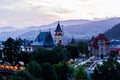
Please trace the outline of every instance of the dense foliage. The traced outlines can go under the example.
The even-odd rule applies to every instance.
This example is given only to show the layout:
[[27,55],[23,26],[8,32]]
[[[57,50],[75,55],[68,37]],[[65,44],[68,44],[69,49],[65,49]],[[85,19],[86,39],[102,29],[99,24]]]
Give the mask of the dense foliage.
[[83,66],[79,66],[77,71],[76,71],[74,75],[75,75],[75,80],[86,80],[87,78],[87,72],[86,72],[84,67]]
[[54,64],[54,68],[56,72],[57,76],[57,80],[67,80],[69,75],[70,75],[74,72],[74,68],[69,66],[66,66],[68,65],[64,62],[60,62],[59,64]]
[[89,57],[88,54],[88,42],[86,41],[82,41],[78,42],[78,43],[73,45],[73,44],[66,45],[66,48],[69,54],[69,56],[68,54],[69,58],[76,58],[80,57],[80,54],[84,54],[88,57]]
[[37,62],[33,61],[31,62],[28,64],[27,63],[26,69],[34,78],[34,79],[38,80],[42,79],[42,68],[41,67]]
[[66,60],[66,56],[67,58],[66,54],[59,52],[59,50],[56,51],[52,50],[46,50],[41,48],[33,52],[33,54],[30,60],[33,61],[34,60],[38,62],[39,64],[48,63],[49,63],[53,64],[58,63],[61,61]]
[[11,38],[8,38],[4,43],[3,53],[5,57],[4,56],[4,61],[5,61],[9,62],[13,64],[14,60],[15,62],[15,64],[18,60],[18,56],[17,56],[20,50],[20,43],[18,41]]
[[93,80],[120,80],[120,63],[117,62],[116,58],[112,58],[114,57],[110,58],[106,61],[104,61],[102,65],[98,65],[94,70],[94,73],[92,77]]

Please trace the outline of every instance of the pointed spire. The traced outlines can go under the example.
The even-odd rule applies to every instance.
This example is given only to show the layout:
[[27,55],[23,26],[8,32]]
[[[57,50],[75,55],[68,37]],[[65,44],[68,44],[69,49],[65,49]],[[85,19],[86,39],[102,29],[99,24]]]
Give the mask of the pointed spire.
[[62,29],[61,29],[59,21],[58,22],[55,32],[62,32]]

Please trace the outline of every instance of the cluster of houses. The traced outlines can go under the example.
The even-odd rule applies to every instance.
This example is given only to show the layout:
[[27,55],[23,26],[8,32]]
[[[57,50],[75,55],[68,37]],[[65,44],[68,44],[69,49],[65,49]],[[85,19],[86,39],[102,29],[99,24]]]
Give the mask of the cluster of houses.
[[[44,32],[40,31],[38,35],[34,41],[30,41],[25,39],[24,40],[20,38],[16,39],[23,44],[21,46],[21,51],[34,51],[34,50],[39,48],[42,47],[50,50],[51,49],[58,44],[63,45],[63,31],[59,22],[58,23],[56,29],[54,30],[55,34],[54,32],[54,39],[53,37],[50,31],[51,30]],[[90,40],[90,51],[94,56],[98,57],[105,56],[109,56],[111,51],[116,51],[120,52],[120,46],[117,45],[120,45],[120,41],[118,40],[111,40],[110,42],[110,40],[106,38],[104,34],[100,34],[95,37],[91,37],[93,38]],[[74,43],[74,38],[72,38],[71,42],[74,44],[73,41]],[[2,46],[0,46],[0,47],[4,47]],[[1,42],[0,44],[2,44]]]

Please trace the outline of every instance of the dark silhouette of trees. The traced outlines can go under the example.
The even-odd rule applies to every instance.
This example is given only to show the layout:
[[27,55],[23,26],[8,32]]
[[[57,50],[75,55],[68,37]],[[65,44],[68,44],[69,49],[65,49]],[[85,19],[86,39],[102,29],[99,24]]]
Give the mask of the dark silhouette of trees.
[[81,42],[78,42],[77,46],[80,53],[88,55],[87,52],[88,54],[88,43],[84,41],[79,41]]
[[3,53],[5,57],[4,56],[4,60],[10,62],[11,63],[15,62],[15,64],[18,60],[18,56],[17,58],[18,53],[20,53],[20,43],[19,42],[14,40],[15,39],[9,38],[5,41],[3,51]]
[[18,59],[19,61],[23,61],[26,67],[26,64],[30,62],[30,58],[32,55],[32,53],[31,52],[21,51],[21,52],[17,54]]
[[43,80],[57,80],[57,76],[54,69],[51,64],[47,63],[44,63],[42,66],[42,70]]
[[69,58],[75,58],[79,57],[79,54],[78,49],[76,45],[67,45],[66,48],[69,54],[68,53]]
[[94,72],[92,76],[92,80],[120,80],[120,63],[117,62],[116,58],[112,57],[110,58],[106,61],[104,61],[102,65],[97,65],[97,66],[94,70]]
[[73,67],[69,67],[65,62],[59,62],[59,64],[54,64],[54,68],[57,75],[57,80],[67,80],[69,75],[71,75],[73,73],[74,69]]
[[31,76],[33,75],[30,75],[28,71],[24,70],[25,71],[19,71],[15,73],[12,77],[12,80],[33,80],[35,79]]
[[70,44],[66,46],[66,48],[69,53],[68,57],[71,58],[75,58],[79,57],[80,52],[82,54],[86,54],[84,55],[88,56],[88,43],[83,41],[78,42],[77,44],[73,45]]
[[37,62],[33,61],[31,62],[28,64],[27,63],[26,69],[34,78],[34,79],[38,80],[42,79],[42,68],[41,67]]
[[84,67],[83,66],[79,66],[78,70],[76,71],[75,72],[75,80],[87,80],[87,72],[86,72]]
[[54,63],[59,63],[61,61],[65,60],[66,57],[65,57],[64,53],[60,53],[53,50],[46,50],[41,48],[33,52],[33,54],[30,60],[30,61],[34,60],[40,64],[47,63],[56,64]]

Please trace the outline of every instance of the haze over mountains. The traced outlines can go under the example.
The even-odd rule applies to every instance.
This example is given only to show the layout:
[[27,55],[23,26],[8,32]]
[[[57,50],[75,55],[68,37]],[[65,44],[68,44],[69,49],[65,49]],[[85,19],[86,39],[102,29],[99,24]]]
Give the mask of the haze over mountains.
[[[115,25],[119,23],[120,23],[120,17],[116,17],[118,18],[112,18],[100,20],[86,20],[82,19],[78,20],[71,20],[59,21],[63,29],[64,33],[64,38],[65,40],[69,40],[73,37],[71,36],[74,36],[74,38],[79,39],[90,39],[91,37],[100,33],[103,33],[109,29],[110,29]],[[21,29],[17,29],[13,27],[4,27],[0,28],[0,40],[4,41],[5,40],[9,37],[16,38],[16,37],[20,37],[24,39],[27,39],[34,40],[39,33],[40,29],[42,31],[48,31],[50,29],[53,35],[54,33],[54,31],[57,25],[58,21],[57,21],[53,23],[48,25],[38,26],[32,26],[25,28]]]

